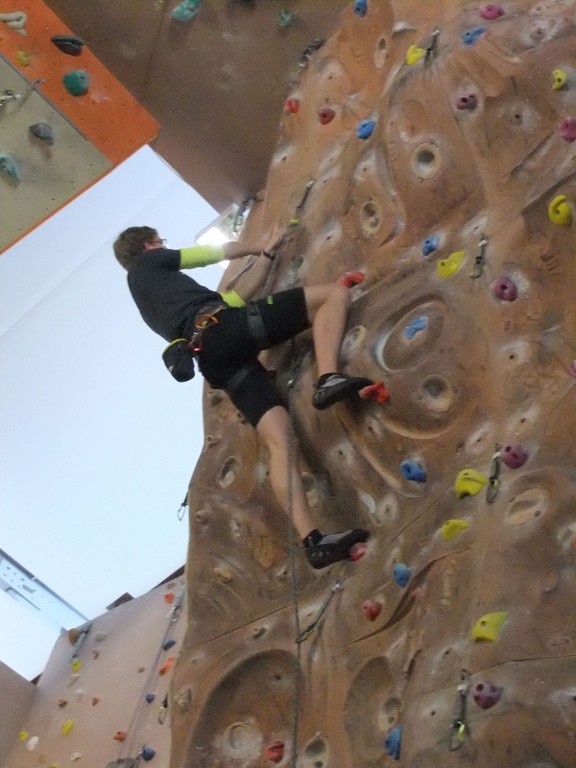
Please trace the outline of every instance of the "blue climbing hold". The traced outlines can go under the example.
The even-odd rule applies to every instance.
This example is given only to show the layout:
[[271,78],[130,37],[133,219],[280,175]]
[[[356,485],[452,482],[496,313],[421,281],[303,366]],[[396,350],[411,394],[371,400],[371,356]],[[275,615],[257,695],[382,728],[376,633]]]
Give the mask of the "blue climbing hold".
[[174,20],[185,22],[189,21],[196,16],[199,11],[201,0],[184,0],[172,10],[171,15]]
[[22,177],[21,171],[19,165],[14,156],[10,153],[2,153],[0,156],[0,171],[10,178],[15,180],[20,181]]
[[473,44],[485,33],[486,29],[479,26],[466,31],[461,36],[461,40],[464,45],[469,46]]
[[405,587],[410,579],[412,573],[412,569],[404,564],[399,563],[395,566],[393,571],[393,575],[396,582],[401,588]]
[[427,478],[427,473],[419,464],[412,460],[406,460],[401,463],[400,469],[406,479],[417,482],[426,482]]
[[145,699],[147,703],[151,703],[155,700],[156,696],[156,694],[152,693],[148,693],[147,695],[146,693]]
[[376,125],[376,121],[367,119],[360,122],[357,127],[356,134],[359,139],[368,139],[372,134]]
[[68,92],[74,96],[79,96],[83,95],[88,91],[90,83],[90,78],[88,73],[85,70],[80,69],[74,70],[67,73],[63,76],[63,82]]
[[404,333],[407,340],[411,340],[415,337],[418,332],[426,329],[427,323],[427,318],[424,316],[420,316],[415,318],[408,324],[404,330]]
[[384,748],[387,754],[394,759],[398,760],[400,756],[401,743],[402,739],[402,726],[395,726],[387,735],[384,742]]
[[367,12],[367,0],[355,0],[353,7],[353,10],[355,14],[361,17],[365,16]]
[[424,256],[428,256],[439,248],[439,239],[437,235],[432,235],[425,239],[422,245],[422,252]]
[[176,643],[175,639],[171,639],[166,641],[163,645],[163,650],[166,651],[173,647]]
[[144,761],[148,761],[152,760],[156,753],[154,749],[150,747],[146,746],[142,748],[141,756]]

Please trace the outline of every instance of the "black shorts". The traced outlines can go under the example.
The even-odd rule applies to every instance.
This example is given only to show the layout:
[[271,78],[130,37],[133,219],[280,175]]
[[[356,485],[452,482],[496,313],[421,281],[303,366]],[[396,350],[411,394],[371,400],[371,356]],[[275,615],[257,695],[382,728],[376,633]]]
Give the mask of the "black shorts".
[[[268,410],[283,403],[268,373],[256,358],[260,351],[284,342],[310,327],[303,288],[295,288],[274,294],[241,308],[230,307],[221,311],[215,316],[217,321],[202,332],[201,349],[198,355],[199,368],[207,382],[213,387],[226,390],[235,406],[254,427]],[[256,305],[261,317],[265,339],[253,334],[248,317],[252,305]]]

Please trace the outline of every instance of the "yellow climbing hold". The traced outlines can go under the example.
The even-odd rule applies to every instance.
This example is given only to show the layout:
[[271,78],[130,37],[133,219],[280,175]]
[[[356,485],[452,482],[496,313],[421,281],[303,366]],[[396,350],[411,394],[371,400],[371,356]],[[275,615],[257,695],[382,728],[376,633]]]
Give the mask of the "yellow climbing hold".
[[495,641],[498,637],[503,624],[508,615],[506,612],[494,612],[483,616],[477,621],[472,630],[472,639],[475,641]]
[[64,735],[68,735],[72,729],[74,725],[74,720],[69,719],[69,720],[64,721],[62,725],[62,731]]
[[79,672],[82,666],[82,662],[78,659],[77,659],[72,662],[72,670],[75,672]]
[[425,50],[415,45],[411,45],[408,50],[406,56],[406,62],[408,65],[412,65],[416,63],[423,58],[426,54]]
[[466,468],[459,473],[455,482],[455,490],[457,498],[461,499],[467,496],[473,496],[479,493],[488,482],[489,478],[474,469]]
[[20,742],[22,742],[26,741],[29,735],[27,731],[23,729],[21,731],[20,729],[19,735],[18,737]]
[[31,58],[30,54],[22,50],[19,50],[16,55],[16,59],[21,66],[29,66],[31,62]]
[[572,223],[572,211],[565,195],[558,195],[548,204],[548,214],[552,224],[569,227]]
[[438,275],[442,278],[446,278],[451,276],[457,272],[461,266],[464,260],[466,255],[464,251],[459,251],[453,253],[445,259],[442,259],[437,262],[437,269]]
[[567,86],[568,79],[568,75],[564,70],[560,69],[555,69],[552,74],[554,79],[552,86],[554,90],[558,90],[562,89]]
[[442,536],[446,541],[450,541],[453,539],[469,527],[469,523],[462,519],[448,519],[441,527]]

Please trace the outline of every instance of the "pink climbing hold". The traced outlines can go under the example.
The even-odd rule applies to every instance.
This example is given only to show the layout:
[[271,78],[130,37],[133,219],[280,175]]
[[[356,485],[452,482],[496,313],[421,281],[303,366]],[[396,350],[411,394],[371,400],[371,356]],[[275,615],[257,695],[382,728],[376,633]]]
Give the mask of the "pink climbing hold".
[[473,701],[482,709],[489,709],[498,703],[501,697],[502,689],[489,681],[480,681],[475,686],[473,692]]
[[503,276],[493,284],[493,293],[495,297],[503,301],[512,302],[516,300],[518,296],[518,291],[516,283],[508,276]]
[[368,599],[363,603],[362,608],[364,614],[367,619],[372,622],[376,620],[380,613],[382,608],[382,604],[378,601],[373,599]]
[[576,118],[564,118],[561,122],[560,127],[560,131],[562,138],[566,141],[570,143],[576,140]]
[[329,123],[333,120],[335,116],[335,112],[332,108],[328,107],[324,107],[318,110],[318,114],[319,120],[322,125],[325,125]]
[[298,99],[294,98],[288,98],[285,103],[285,108],[286,112],[295,114],[299,112],[300,107],[300,103]]
[[529,457],[528,453],[521,444],[511,444],[504,447],[501,452],[500,455],[502,461],[509,469],[517,469],[525,464]]
[[281,762],[284,756],[284,742],[280,740],[274,740],[266,749],[266,754],[268,759],[272,762],[277,763]]
[[459,97],[456,101],[456,108],[461,111],[466,110],[473,111],[478,105],[478,100],[476,94],[471,94]]
[[344,273],[337,281],[338,283],[348,288],[352,287],[361,283],[365,280],[365,274],[359,271]]
[[482,19],[489,20],[496,20],[500,18],[506,14],[504,10],[501,5],[491,3],[481,6],[480,11],[480,15]]
[[366,553],[367,549],[367,544],[364,542],[359,542],[352,546],[349,552],[348,559],[352,561],[357,561],[361,559]]

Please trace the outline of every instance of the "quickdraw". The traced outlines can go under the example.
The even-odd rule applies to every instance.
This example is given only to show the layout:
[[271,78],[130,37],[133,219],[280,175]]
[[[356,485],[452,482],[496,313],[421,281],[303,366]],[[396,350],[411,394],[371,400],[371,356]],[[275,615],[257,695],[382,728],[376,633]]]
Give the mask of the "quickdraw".
[[463,669],[461,673],[460,683],[457,687],[458,694],[455,709],[455,713],[450,732],[448,746],[450,751],[455,751],[461,748],[465,741],[469,730],[466,719],[467,698],[471,683],[469,674],[467,670]]

